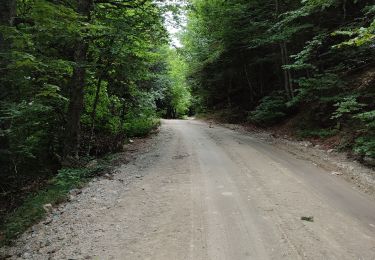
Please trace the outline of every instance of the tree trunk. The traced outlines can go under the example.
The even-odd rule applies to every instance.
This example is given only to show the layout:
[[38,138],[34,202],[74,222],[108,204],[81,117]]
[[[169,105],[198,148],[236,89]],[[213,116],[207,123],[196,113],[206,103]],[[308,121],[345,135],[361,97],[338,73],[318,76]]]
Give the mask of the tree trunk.
[[[293,80],[291,73],[291,72],[288,68],[287,72],[288,80],[288,86],[290,93],[290,95],[293,99],[294,95]],[[284,45],[285,61],[285,65],[291,64],[290,63],[289,54],[288,52],[287,45],[284,41],[283,47]]]
[[[292,99],[294,95],[293,90],[292,78],[291,73],[289,70],[284,70],[286,69],[281,68],[283,72],[284,78],[284,88],[286,92],[288,99]],[[289,63],[289,56],[285,40],[279,43],[279,45],[281,54],[282,66],[284,65],[288,65]],[[280,5],[278,0],[275,0],[275,8],[276,20],[280,12]]]
[[[284,88],[286,92],[288,99],[292,99],[294,95],[293,90],[292,79],[290,71],[285,69],[281,68],[283,72],[284,78]],[[288,52],[287,51],[286,44],[287,43],[283,42],[279,44],[281,53],[282,66],[285,65],[289,64]]]
[[[66,130],[67,135],[64,150],[64,158],[72,156],[79,158],[80,136],[81,129],[80,125],[81,115],[83,111],[84,101],[84,91],[86,71],[85,64],[87,60],[88,43],[83,39],[79,39],[79,41],[76,45],[76,50],[74,54],[75,64],[76,62],[73,72],[71,83],[70,100],[68,110]],[[90,13],[92,9],[93,5],[92,0],[79,0],[78,5],[78,13],[86,18],[88,22],[90,19]]]
[[264,78],[263,74],[264,76],[263,69],[263,64],[261,64],[260,67],[260,77],[259,75],[260,83],[260,95],[262,98],[264,91]]
[[13,24],[14,19],[16,15],[16,0],[0,0],[0,24],[3,25],[7,25],[12,26]]
[[125,114],[126,104],[124,99],[123,101],[121,111],[121,120],[120,124],[121,128],[121,131],[123,131],[125,122]]
[[84,103],[84,90],[86,71],[82,63],[86,60],[87,48],[87,44],[83,42],[79,43],[75,52],[75,62],[77,63],[74,68],[71,84],[70,103],[69,101],[67,124],[66,129],[67,139],[65,145],[65,149],[64,156],[73,156],[78,158],[79,147],[80,143],[80,121]]
[[291,97],[289,89],[289,83],[287,71],[282,68],[283,64],[284,66],[286,62],[285,59],[285,54],[284,50],[283,45],[281,42],[279,45],[280,46],[281,58],[281,69],[283,74],[284,82],[284,88],[287,95],[288,99],[291,99]]
[[253,105],[254,101],[254,90],[249,77],[248,72],[247,64],[245,62],[244,69],[246,78],[250,91],[250,101]]
[[88,148],[87,155],[91,154],[90,153],[91,147],[92,140],[93,142],[95,123],[97,106],[99,101],[100,95],[101,86],[102,82],[102,78],[100,75],[97,84],[97,86],[95,96],[91,113],[91,119],[90,134]]
[[227,88],[227,102],[228,108],[231,108],[232,106],[231,98],[232,84],[232,80],[233,76],[231,74],[229,81],[229,88]]
[[347,10],[346,6],[347,4],[347,0],[344,0],[343,3],[342,10],[343,8],[343,22],[345,22],[347,15]]
[[[13,24],[14,19],[16,15],[16,0],[0,0],[0,25],[7,26],[12,26]],[[6,40],[4,36],[0,30],[0,53],[5,53],[9,50],[10,42]],[[4,65],[4,61],[1,62],[1,64]]]

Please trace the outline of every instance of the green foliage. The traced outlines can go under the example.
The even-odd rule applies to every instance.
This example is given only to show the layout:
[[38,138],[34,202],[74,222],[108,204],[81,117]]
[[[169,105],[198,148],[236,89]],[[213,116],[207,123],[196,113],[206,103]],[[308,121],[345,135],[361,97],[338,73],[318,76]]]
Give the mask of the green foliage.
[[[17,174],[28,174],[18,167],[20,163],[30,164],[31,159],[41,163],[51,161],[55,163],[62,154],[65,139],[66,123],[69,119],[68,106],[71,95],[73,71],[77,64],[74,55],[77,44],[83,41],[88,43],[88,58],[84,66],[86,71],[85,86],[84,110],[81,120],[83,130],[94,128],[94,135],[109,134],[114,137],[127,134],[124,127],[126,114],[138,113],[140,107],[157,110],[155,103],[162,86],[157,85],[155,67],[163,57],[154,51],[166,43],[166,33],[163,25],[162,8],[151,1],[133,1],[125,5],[96,4],[89,22],[78,13],[77,6],[64,1],[53,2],[44,0],[24,1],[18,5],[17,21],[22,21],[16,26],[0,25],[2,36],[10,42],[6,50],[0,50],[0,55],[6,62],[0,62],[2,74],[0,79],[1,107],[0,117],[5,121],[1,125],[2,139],[8,159],[1,160],[5,163],[4,170],[11,174],[17,169]],[[81,150],[86,151],[89,143],[82,139]],[[95,97],[99,80],[101,83],[99,95]],[[149,113],[151,122],[154,119],[154,113]],[[51,154],[48,159],[42,154]]]
[[177,52],[175,49],[168,49],[164,50],[167,54],[167,67],[168,73],[166,76],[168,81],[167,86],[165,92],[165,101],[167,102],[166,109],[167,109],[166,116],[174,118],[183,118],[188,113],[191,103],[191,96],[189,87],[187,83],[186,76],[187,65],[181,56]]
[[357,138],[355,142],[354,148],[354,152],[360,155],[375,158],[375,135],[371,135],[373,136],[365,136]]
[[[6,193],[16,194],[21,186],[32,183],[37,176],[45,179],[57,174],[63,160],[70,156],[101,155],[117,147],[128,137],[146,135],[159,124],[158,115],[181,119],[193,111],[222,110],[225,117],[242,121],[249,110],[248,120],[261,125],[273,125],[297,110],[313,116],[306,117],[311,130],[301,135],[325,137],[335,133],[335,129],[355,128],[354,151],[363,156],[374,156],[374,94],[372,88],[357,86],[356,82],[364,82],[361,75],[374,65],[374,6],[371,1],[311,0],[276,1],[272,0],[256,1],[191,0],[187,6],[188,23],[180,39],[185,47],[174,49],[166,47],[168,37],[164,24],[165,12],[176,11],[176,7],[162,2],[149,0],[119,1],[104,3],[93,2],[92,8],[85,14],[74,1],[33,0],[29,1],[17,1],[18,9],[13,24],[1,20],[0,29],[0,182],[5,185]],[[61,190],[79,181],[80,173],[71,174],[60,172],[61,180],[55,179],[56,193],[41,196],[58,199]],[[42,202],[30,202],[28,207]],[[35,216],[41,213],[36,209]]]
[[125,124],[125,130],[128,134],[129,137],[140,137],[147,136],[149,133],[160,125],[160,120],[157,118],[142,117],[144,118],[134,118],[128,121],[129,122]]
[[293,105],[300,104],[303,102],[317,102],[321,103],[334,102],[338,100],[341,97],[335,93],[342,85],[340,78],[336,74],[330,73],[324,74],[317,74],[313,77],[302,77],[297,80],[299,87],[297,91],[297,95],[289,102],[289,105]]
[[361,120],[366,126],[369,131],[371,130],[375,130],[375,110],[371,110],[371,111],[360,113],[354,116],[356,118]]
[[[189,93],[181,73],[184,68],[176,68],[183,63],[167,67],[170,61],[170,55],[161,51],[167,43],[168,37],[164,24],[164,12],[173,10],[170,5],[148,0],[139,0],[108,3],[98,3],[94,0],[89,16],[77,8],[80,1],[63,1],[33,0],[31,1],[17,1],[17,12],[13,24],[0,20],[0,179],[3,191],[0,198],[2,204],[7,206],[6,211],[13,211],[26,195],[22,188],[31,186],[35,183],[40,183],[56,175],[62,164],[66,163],[71,155],[86,156],[100,156],[121,148],[127,137],[146,135],[160,123],[157,117],[158,103],[164,102],[167,85],[173,98],[175,108],[181,116],[186,113]],[[76,183],[74,178],[80,179],[81,174],[64,175],[61,171],[58,175],[69,183]],[[59,195],[65,184],[59,182],[56,187]],[[35,216],[30,214],[30,223],[41,213],[36,209]],[[54,193],[40,196],[54,197]],[[66,151],[71,145],[75,151]],[[30,202],[26,208],[31,208],[34,202]],[[175,85],[164,84],[173,80]]]
[[297,133],[298,137],[303,138],[316,137],[321,138],[325,138],[333,136],[337,134],[339,130],[335,129],[302,129],[304,130],[299,130]]
[[267,125],[272,125],[277,123],[284,119],[287,114],[286,97],[281,93],[276,93],[272,95],[264,97],[260,102],[260,104],[256,107],[254,111],[250,112],[248,119],[250,121],[264,126]]
[[358,111],[363,107],[366,105],[358,103],[355,96],[349,96],[351,97],[346,97],[341,101],[335,104],[334,106],[338,108],[336,110],[333,114],[332,119],[337,119],[342,117],[347,114],[352,114]]
[[21,206],[12,213],[8,215],[3,225],[0,226],[0,230],[5,237],[3,241],[0,241],[0,244],[6,243],[23,233],[28,228],[36,222],[42,219],[46,213],[42,205],[49,204],[56,205],[66,200],[68,193],[71,189],[77,188],[81,186],[90,178],[94,176],[99,172],[103,170],[103,166],[97,166],[96,168],[90,169],[83,168],[81,169],[64,169],[60,170],[56,177],[52,179],[50,185],[44,189],[34,194],[32,194],[23,202]]
[[[48,165],[44,163],[49,160],[50,156],[59,150],[59,145],[54,139],[62,136],[61,126],[59,124],[58,109],[64,107],[64,100],[54,99],[50,96],[47,101],[38,100],[34,101],[17,103],[4,103],[2,112],[4,122],[10,122],[10,126],[6,129],[2,131],[2,138],[7,139],[9,143],[7,150],[7,157],[12,163],[11,169],[14,170],[16,175],[26,171],[31,175],[39,168],[42,173]],[[4,164],[2,169],[4,174],[10,170],[10,169]],[[39,98],[48,98],[44,96]]]
[[366,26],[359,26],[361,27],[356,26],[350,28],[346,30],[339,30],[333,33],[333,35],[342,35],[351,37],[352,38],[348,40],[335,46],[339,48],[345,46],[361,46],[365,44],[371,44],[375,38],[375,5],[369,5],[364,8],[364,11],[367,19],[368,16],[369,18],[370,23]]
[[328,36],[324,33],[321,33],[313,38],[311,41],[307,41],[305,45],[302,50],[298,53],[294,55],[290,55],[292,56],[290,57],[294,59],[294,63],[288,65],[284,65],[283,68],[287,70],[292,70],[296,71],[305,70],[311,70],[316,71],[317,67],[311,63],[317,53],[318,48],[322,46],[324,39]]
[[375,110],[371,110],[371,111],[360,113],[354,116],[357,120],[358,119],[364,123],[364,126],[362,130],[363,134],[362,136],[358,137],[355,141],[354,151],[358,154],[363,156],[367,156],[375,158]]
[[[248,1],[194,0],[188,10],[188,22],[186,31],[182,38],[184,45],[183,52],[188,65],[188,82],[193,94],[194,106],[210,111],[221,110],[229,111],[236,107],[238,115],[249,110],[248,120],[261,125],[272,125],[297,112],[302,113],[306,119],[306,130],[300,133],[302,136],[329,137],[339,131],[349,131],[350,149],[354,147],[353,139],[357,139],[356,150],[363,155],[372,145],[367,146],[362,150],[358,149],[366,144],[365,139],[371,143],[373,129],[368,125],[370,121],[362,120],[360,114],[370,112],[373,107],[374,94],[372,89],[359,86],[366,74],[367,70],[371,71],[375,55],[373,46],[374,34],[374,4],[370,1],[311,0],[297,1],[275,1],[271,0],[259,1],[252,0]],[[273,95],[283,89],[286,97]]]

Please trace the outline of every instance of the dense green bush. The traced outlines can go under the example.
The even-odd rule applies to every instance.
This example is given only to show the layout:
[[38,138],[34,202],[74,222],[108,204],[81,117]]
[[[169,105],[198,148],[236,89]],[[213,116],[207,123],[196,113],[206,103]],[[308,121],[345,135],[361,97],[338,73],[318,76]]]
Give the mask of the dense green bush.
[[126,133],[128,137],[140,137],[148,135],[151,131],[160,125],[160,119],[155,116],[153,116],[141,114],[141,115],[137,116],[131,115],[133,116],[128,116],[126,122],[124,126],[125,132]]
[[360,155],[375,158],[375,135],[371,135],[373,136],[366,136],[357,138],[355,142],[354,149],[355,152]]
[[250,112],[248,119],[250,122],[254,122],[260,125],[272,125],[277,123],[284,119],[287,114],[286,98],[282,92],[277,92],[269,96],[264,97],[254,111]]
[[364,127],[362,130],[362,136],[358,137],[355,141],[354,151],[358,154],[363,156],[367,156],[375,158],[375,110],[373,110],[366,112],[357,114],[354,118],[361,120],[364,125]]

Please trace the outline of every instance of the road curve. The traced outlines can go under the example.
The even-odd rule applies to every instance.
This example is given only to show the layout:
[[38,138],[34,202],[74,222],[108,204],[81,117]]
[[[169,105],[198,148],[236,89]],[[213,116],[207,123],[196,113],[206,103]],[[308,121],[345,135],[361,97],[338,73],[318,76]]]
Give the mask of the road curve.
[[[46,229],[46,233],[60,232],[63,238],[55,241],[61,245],[51,253],[46,249],[39,249],[38,260],[50,257],[57,259],[77,258],[98,259],[131,259],[190,260],[285,259],[375,259],[375,203],[373,199],[353,189],[349,183],[312,164],[249,135],[239,133],[223,127],[210,127],[205,123],[193,120],[164,120],[159,134],[153,147],[133,163],[122,167],[113,180],[101,180],[91,185],[78,200],[66,206],[63,216]],[[138,176],[127,186],[116,180],[125,176]],[[301,220],[304,216],[313,216],[313,222]],[[93,201],[93,197],[97,196],[99,190],[102,196]],[[64,232],[69,227],[74,235]],[[32,243],[42,238],[35,237]]]

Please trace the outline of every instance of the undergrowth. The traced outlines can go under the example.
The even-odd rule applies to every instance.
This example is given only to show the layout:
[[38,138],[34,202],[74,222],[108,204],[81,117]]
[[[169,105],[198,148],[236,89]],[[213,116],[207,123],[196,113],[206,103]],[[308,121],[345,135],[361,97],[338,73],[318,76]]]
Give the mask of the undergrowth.
[[159,126],[160,126],[160,119],[153,117],[141,117],[139,118],[134,118],[125,123],[125,130],[129,138],[130,137],[143,137],[148,135],[151,131]]
[[86,168],[72,169],[70,168],[62,169],[58,172],[57,176],[52,179],[47,187],[31,195],[25,200],[21,206],[7,216],[4,222],[0,228],[1,236],[0,245],[9,244],[12,240],[20,235],[35,223],[41,220],[46,215],[46,211],[44,210],[43,205],[48,204],[56,205],[65,201],[70,190],[81,187],[91,178],[97,175],[108,167],[106,163],[104,163],[92,168]]
[[339,130],[335,129],[303,129],[305,130],[301,130],[297,131],[297,136],[300,138],[307,138],[311,137],[326,138],[331,137],[337,134]]
[[260,102],[260,103],[255,109],[255,110],[250,112],[248,116],[248,121],[262,126],[270,126],[278,123],[282,121],[287,115],[288,108],[286,104],[286,97],[280,92],[276,92],[268,96],[264,97]]

